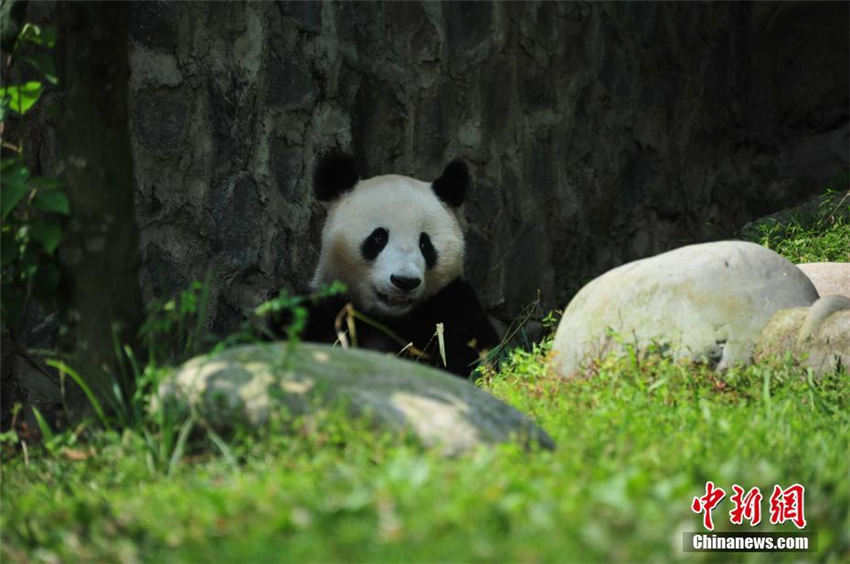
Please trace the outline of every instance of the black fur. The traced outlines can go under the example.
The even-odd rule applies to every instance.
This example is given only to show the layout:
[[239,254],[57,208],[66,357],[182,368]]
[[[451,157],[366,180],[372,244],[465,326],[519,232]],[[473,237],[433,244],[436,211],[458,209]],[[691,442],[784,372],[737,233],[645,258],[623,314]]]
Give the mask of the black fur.
[[363,242],[360,248],[361,254],[366,261],[374,261],[377,257],[387,244],[389,235],[386,229],[379,227],[372,232]]
[[314,190],[316,198],[320,201],[329,201],[335,199],[345,192],[353,188],[359,180],[359,171],[355,160],[352,155],[341,153],[330,153],[320,159],[314,171]]
[[[421,304],[408,314],[398,318],[374,318],[399,336],[405,343],[412,342],[415,347],[426,353],[428,363],[463,377],[468,377],[479,359],[478,351],[492,348],[500,342],[471,285],[458,277],[434,296]],[[332,343],[336,341],[335,320],[349,300],[344,296],[337,295],[321,301],[310,308],[307,326],[302,336],[305,341]],[[357,347],[395,353],[404,347],[384,332],[366,323],[356,322]],[[444,340],[447,365],[443,366],[435,333],[436,323],[444,323]],[[347,333],[347,324],[343,321],[342,327]]]
[[435,266],[439,255],[432,243],[428,234],[423,232],[420,236],[420,240],[419,244],[420,250],[426,262],[426,269],[430,269]]
[[464,202],[470,183],[470,175],[466,164],[460,160],[455,160],[448,164],[440,177],[433,182],[433,187],[434,191],[439,198],[451,207],[458,207]]

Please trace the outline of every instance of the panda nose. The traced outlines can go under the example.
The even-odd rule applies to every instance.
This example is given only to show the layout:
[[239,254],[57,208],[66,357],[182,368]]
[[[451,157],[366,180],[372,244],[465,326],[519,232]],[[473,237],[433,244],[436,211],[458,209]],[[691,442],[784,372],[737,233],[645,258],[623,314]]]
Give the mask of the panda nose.
[[400,289],[405,291],[409,291],[414,289],[419,286],[421,282],[420,278],[405,277],[401,276],[391,275],[391,281],[394,285]]

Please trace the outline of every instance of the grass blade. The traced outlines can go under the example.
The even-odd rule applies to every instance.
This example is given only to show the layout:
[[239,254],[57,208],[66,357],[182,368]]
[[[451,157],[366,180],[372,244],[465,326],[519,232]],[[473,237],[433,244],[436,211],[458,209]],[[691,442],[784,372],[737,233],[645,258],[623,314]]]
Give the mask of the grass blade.
[[221,452],[225,458],[235,471],[238,471],[238,463],[232,451],[222,438],[214,431],[208,425],[206,429],[210,439]]
[[31,406],[32,411],[35,418],[40,431],[44,439],[45,443],[52,441],[54,437],[54,434],[50,428],[50,427],[41,413],[35,406]]
[[75,383],[80,387],[89,401],[98,418],[105,428],[111,431],[112,427],[109,423],[104,411],[91,389],[78,373],[63,362],[55,359],[47,359],[46,364],[70,376]]
[[188,438],[194,426],[195,422],[194,418],[190,416],[181,427],[174,449],[170,458],[166,474],[171,475],[175,467],[179,463],[183,456]]

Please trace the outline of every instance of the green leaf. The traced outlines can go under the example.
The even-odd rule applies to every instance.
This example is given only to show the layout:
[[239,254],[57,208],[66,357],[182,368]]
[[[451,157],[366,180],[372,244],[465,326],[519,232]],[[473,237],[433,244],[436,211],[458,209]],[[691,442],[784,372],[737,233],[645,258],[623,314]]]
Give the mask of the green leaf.
[[29,22],[25,23],[19,34],[19,41],[27,41],[41,46],[43,42],[42,35],[42,29],[37,25]]
[[45,52],[41,52],[30,55],[24,56],[23,61],[30,65],[42,75],[49,82],[54,85],[58,85],[58,79],[56,75],[55,63],[51,53]]
[[42,45],[50,49],[54,48],[56,41],[56,30],[55,26],[47,26],[42,28],[41,33]]
[[0,88],[0,98],[8,100],[10,109],[22,115],[28,111],[38,100],[43,92],[44,88],[42,82],[30,81],[23,85],[14,85],[4,88]]
[[65,194],[59,191],[38,191],[33,199],[32,204],[35,208],[43,211],[59,213],[69,215],[69,205],[68,200]]
[[18,36],[18,41],[25,41],[51,49],[55,46],[56,38],[56,31],[55,26],[49,26],[41,27],[32,23],[25,23]]
[[29,191],[29,187],[25,184],[30,174],[29,169],[23,164],[19,158],[11,158],[2,160],[2,172],[0,172],[0,180],[2,183],[2,191],[0,191],[0,200],[2,200],[2,205],[0,205],[0,217],[4,221],[11,212],[20,201]]
[[44,220],[33,222],[30,231],[30,236],[41,243],[44,247],[48,254],[52,254],[58,246],[61,240],[62,234],[61,228],[57,220]]
[[2,210],[0,216],[4,222],[7,217],[15,207],[24,197],[29,192],[29,188],[25,185],[21,184],[15,185],[9,185],[4,183],[2,191],[0,194],[0,207]]
[[11,185],[18,185],[26,182],[30,175],[29,169],[23,164],[18,157],[6,159],[12,163],[6,162],[2,170],[2,183],[4,187]]
[[28,247],[20,262],[21,270],[24,277],[31,280],[35,278],[35,276],[39,269],[39,265],[37,259],[30,250],[33,247]]
[[44,191],[47,190],[53,190],[61,187],[65,184],[61,179],[57,178],[41,177],[32,177],[26,184],[31,188]]
[[[4,230],[0,239],[0,266],[5,267],[12,263],[19,256],[19,245],[15,240],[14,233],[10,230]],[[5,284],[6,280],[4,278],[4,290],[6,289]]]

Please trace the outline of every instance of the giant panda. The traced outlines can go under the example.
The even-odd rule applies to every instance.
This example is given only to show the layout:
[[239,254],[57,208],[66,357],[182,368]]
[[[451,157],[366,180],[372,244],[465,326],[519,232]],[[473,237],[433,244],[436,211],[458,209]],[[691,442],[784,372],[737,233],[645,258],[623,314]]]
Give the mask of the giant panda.
[[[338,339],[337,328],[348,330],[348,323],[336,323],[348,303],[376,324],[355,319],[354,338],[358,347],[397,353],[408,343],[424,354],[417,356],[433,365],[464,377],[469,376],[482,352],[497,345],[499,339],[470,284],[462,277],[465,241],[458,214],[470,184],[468,167],[460,160],[452,161],[435,181],[427,182],[392,173],[361,180],[354,156],[338,153],[320,159],[314,172],[314,191],[317,199],[328,204],[327,217],[322,231],[320,253],[311,284],[314,291],[341,280],[347,287],[346,294],[323,299],[311,306],[303,340],[332,343]],[[443,323],[444,365],[435,335],[437,323]]]

